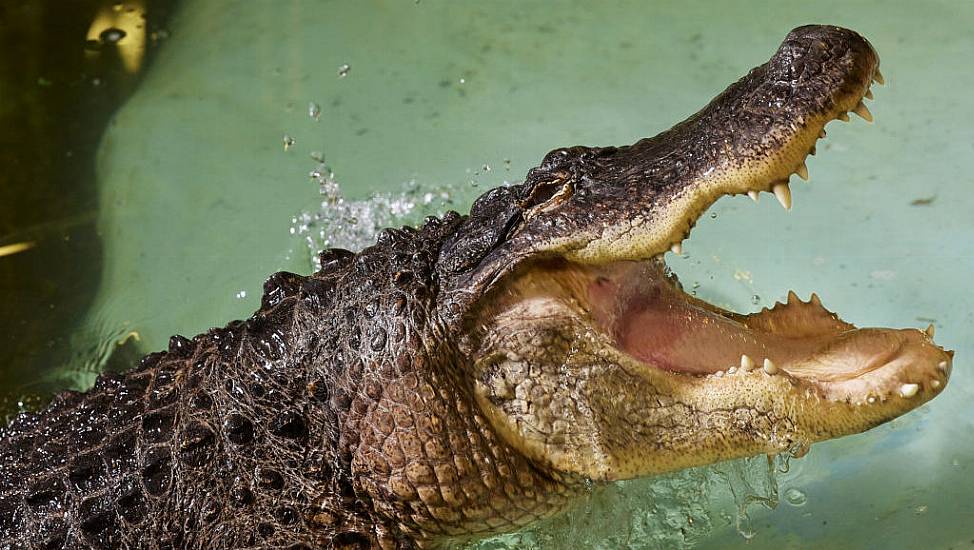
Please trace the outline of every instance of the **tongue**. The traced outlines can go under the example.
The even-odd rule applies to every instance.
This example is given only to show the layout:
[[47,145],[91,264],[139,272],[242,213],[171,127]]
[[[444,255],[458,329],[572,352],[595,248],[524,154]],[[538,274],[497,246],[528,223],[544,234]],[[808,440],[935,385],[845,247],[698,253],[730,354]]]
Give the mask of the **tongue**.
[[783,310],[765,312],[747,317],[724,312],[688,296],[669,282],[661,272],[645,266],[632,268],[595,280],[589,288],[596,318],[606,326],[615,338],[617,346],[642,361],[665,370],[698,374],[714,373],[740,364],[742,354],[746,354],[759,364],[767,357],[780,366],[811,355],[826,346],[836,333],[830,330],[817,335],[804,330],[775,331],[776,325],[803,323],[807,316],[803,311],[806,306],[789,306]]

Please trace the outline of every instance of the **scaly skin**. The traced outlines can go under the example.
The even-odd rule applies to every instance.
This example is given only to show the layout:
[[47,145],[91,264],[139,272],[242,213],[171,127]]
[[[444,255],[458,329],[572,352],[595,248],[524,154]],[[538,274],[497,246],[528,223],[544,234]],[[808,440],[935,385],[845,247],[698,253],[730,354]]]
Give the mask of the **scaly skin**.
[[308,277],[278,272],[267,281],[261,308],[249,319],[188,339],[174,336],[167,351],[148,355],[128,374],[102,376],[88,393],[63,393],[43,412],[18,416],[3,432],[0,444],[0,548],[228,548],[431,547],[512,530],[566,509],[590,481],[631,478],[747,455],[805,449],[812,442],[858,432],[907,412],[938,394],[947,383],[952,355],[932,343],[932,335],[916,330],[857,329],[821,307],[816,296],[748,316],[727,312],[683,294],[662,263],[662,254],[683,241],[699,214],[721,195],[772,190],[789,207],[788,176],[802,165],[825,123],[852,110],[868,115],[859,102],[878,73],[878,58],[865,39],[836,27],[802,27],[791,32],[773,59],[734,84],[697,114],[656,137],[624,147],[556,149],[519,185],[491,190],[476,201],[468,217],[450,213],[417,229],[385,230],[374,245],[358,254],[333,249],[322,254],[322,270]]

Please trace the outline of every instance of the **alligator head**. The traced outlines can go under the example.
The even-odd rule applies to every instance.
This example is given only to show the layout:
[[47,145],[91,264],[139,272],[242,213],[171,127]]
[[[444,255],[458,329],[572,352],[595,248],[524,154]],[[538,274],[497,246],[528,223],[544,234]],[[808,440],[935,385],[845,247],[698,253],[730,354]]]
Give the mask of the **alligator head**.
[[733,313],[684,293],[662,259],[669,250],[678,253],[698,217],[722,195],[772,193],[787,210],[791,205],[789,175],[807,176],[804,160],[833,119],[848,120],[849,111],[872,120],[863,98],[871,98],[870,85],[883,82],[876,51],[854,31],[828,26],[804,26],[791,31],[772,58],[729,87],[697,113],[663,133],[624,147],[557,149],[518,186],[496,189],[477,200],[467,221],[441,255],[441,276],[448,298],[444,315],[465,326],[461,350],[470,358],[476,399],[497,433],[544,469],[600,480],[626,479],[760,453],[803,452],[810,443],[861,432],[912,410],[941,393],[949,377],[952,355],[932,342],[933,330],[857,328],[825,309],[815,294],[806,303],[790,292],[788,302],[750,315]]

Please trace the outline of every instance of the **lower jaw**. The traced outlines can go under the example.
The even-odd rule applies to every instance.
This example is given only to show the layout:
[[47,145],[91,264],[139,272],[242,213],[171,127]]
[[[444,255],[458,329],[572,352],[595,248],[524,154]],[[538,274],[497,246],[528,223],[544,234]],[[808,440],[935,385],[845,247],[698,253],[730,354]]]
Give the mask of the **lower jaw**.
[[922,391],[938,392],[946,383],[949,372],[949,355],[931,341],[931,335],[915,329],[858,329],[822,307],[816,296],[804,303],[790,292],[788,302],[750,315],[741,315],[726,311],[685,294],[666,272],[661,259],[645,262],[620,262],[596,268],[598,275],[589,286],[593,317],[614,340],[619,350],[650,367],[680,375],[700,377],[717,377],[759,369],[769,376],[781,376],[827,400],[854,403],[874,403],[897,397],[911,397]]

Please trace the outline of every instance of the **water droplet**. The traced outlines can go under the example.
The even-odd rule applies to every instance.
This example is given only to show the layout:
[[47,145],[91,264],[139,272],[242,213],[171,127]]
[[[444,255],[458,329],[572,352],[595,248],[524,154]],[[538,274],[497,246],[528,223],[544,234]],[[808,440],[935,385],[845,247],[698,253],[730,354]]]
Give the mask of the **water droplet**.
[[126,35],[125,31],[113,27],[104,30],[99,34],[99,38],[103,44],[113,44],[117,43],[125,37]]
[[343,78],[347,76],[351,69],[350,65],[346,63],[347,64],[342,64],[338,69],[338,73],[339,78]]
[[313,102],[309,102],[308,111],[309,117],[316,121],[320,120],[321,109],[319,103]]
[[295,140],[290,136],[288,134],[284,134],[283,137],[283,142],[284,150],[286,151],[295,144]]
[[803,506],[807,501],[807,496],[800,490],[793,487],[786,490],[784,495],[786,502],[791,505],[797,507]]
[[753,305],[757,305],[761,302],[761,298],[759,295],[755,294],[751,296],[751,302]]

